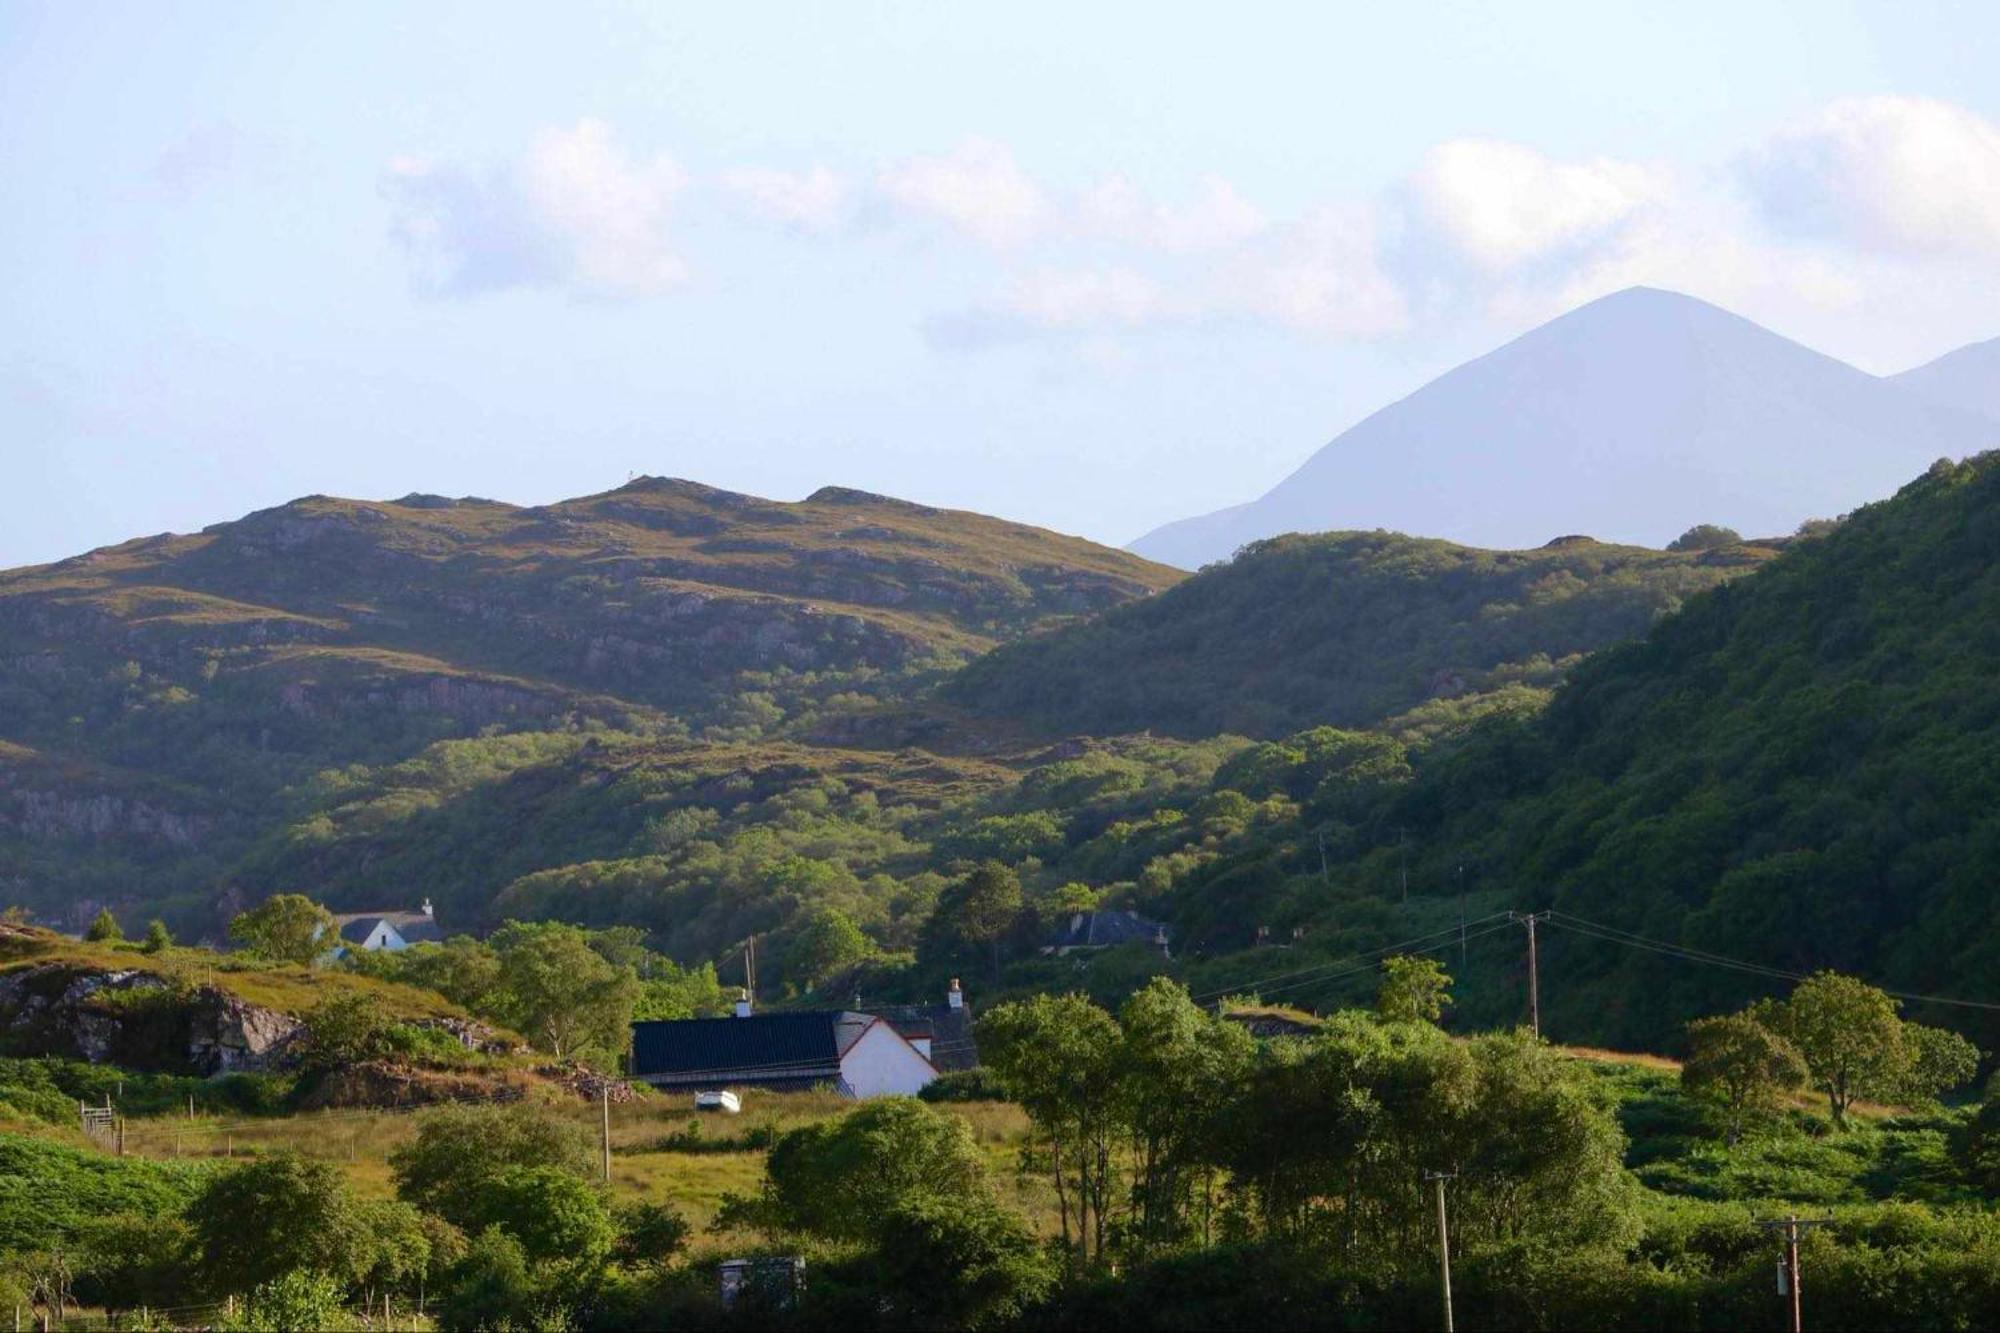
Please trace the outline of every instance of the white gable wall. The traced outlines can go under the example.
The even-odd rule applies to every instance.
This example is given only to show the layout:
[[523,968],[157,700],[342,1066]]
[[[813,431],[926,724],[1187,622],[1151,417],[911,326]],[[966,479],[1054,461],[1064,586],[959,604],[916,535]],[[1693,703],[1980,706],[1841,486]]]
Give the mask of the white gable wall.
[[913,1095],[937,1077],[936,1070],[917,1050],[887,1023],[879,1021],[872,1024],[849,1048],[841,1060],[842,1078],[858,1098],[888,1095]]

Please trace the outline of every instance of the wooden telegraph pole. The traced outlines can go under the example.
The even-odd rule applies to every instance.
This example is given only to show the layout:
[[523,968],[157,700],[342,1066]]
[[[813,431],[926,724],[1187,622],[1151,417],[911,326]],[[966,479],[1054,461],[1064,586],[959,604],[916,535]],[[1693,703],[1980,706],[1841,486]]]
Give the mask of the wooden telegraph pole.
[[611,1150],[609,1104],[609,1083],[607,1078],[601,1088],[601,1138],[602,1178],[608,1184],[611,1178]]
[[1440,1269],[1441,1274],[1443,1325],[1444,1333],[1453,1333],[1454,1327],[1445,1188],[1445,1182],[1456,1177],[1456,1172],[1426,1172],[1423,1177],[1425,1181],[1434,1183],[1439,1237]]
[[1536,1039],[1540,1037],[1538,968],[1538,958],[1536,928],[1537,922],[1548,918],[1548,912],[1521,914],[1509,911],[1509,918],[1525,926],[1527,934],[1529,995],[1531,1030]]
[[1799,1236],[1802,1228],[1830,1225],[1833,1219],[1801,1219],[1794,1215],[1781,1220],[1759,1221],[1757,1225],[1770,1230],[1783,1230],[1784,1252],[1779,1269],[1779,1291],[1787,1297],[1790,1333],[1803,1333]]

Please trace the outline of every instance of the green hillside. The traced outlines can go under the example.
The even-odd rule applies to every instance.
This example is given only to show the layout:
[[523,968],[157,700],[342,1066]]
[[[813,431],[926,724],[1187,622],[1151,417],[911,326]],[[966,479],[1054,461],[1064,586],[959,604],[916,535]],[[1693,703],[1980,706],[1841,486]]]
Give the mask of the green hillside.
[[1380,531],[1285,536],[1254,543],[1227,564],[1210,567],[1161,596],[997,649],[953,677],[946,697],[978,714],[1028,722],[1047,732],[1102,734],[1146,730],[1193,737],[1227,732],[1269,738],[1314,725],[1369,726],[1433,700],[1481,695],[1511,685],[1550,687],[1583,655],[1643,633],[1653,620],[1697,593],[1757,567],[1773,553],[1764,545],[1735,545],[1703,551],[1663,552],[1566,537],[1534,551],[1489,551]]
[[324,768],[399,762],[441,739],[520,731],[753,739],[833,711],[911,695],[943,670],[1008,639],[1163,589],[1182,576],[1134,556],[1027,526],[830,487],[799,503],[777,503],[682,482],[643,478],[609,493],[535,508],[418,495],[386,503],[312,497],[189,535],[146,538],[50,565],[0,573],[0,896],[46,910],[93,911],[96,900],[199,894],[290,808],[282,792]]
[[[1412,900],[1450,904],[1462,886],[1488,903],[1557,910],[1656,940],[1794,973],[1831,965],[1912,992],[1999,1001],[2000,752],[2000,454],[1939,465],[1890,500],[1864,508],[1826,537],[1797,543],[1757,573],[1692,599],[1640,641],[1601,653],[1580,667],[1539,717],[1492,719],[1463,741],[1414,756],[1412,772],[1317,792],[1290,833],[1221,859],[1176,887],[1180,915],[1207,948],[1241,947],[1253,922],[1336,921],[1376,911],[1406,877]],[[1571,930],[1546,931],[1544,1013],[1562,1036],[1654,1049],[1674,1041],[1677,1021],[1768,991],[1771,980]],[[1519,1012],[1519,980],[1469,991],[1472,1016]],[[1918,1006],[1925,1019],[1992,1033],[1984,1010]],[[1519,931],[1509,930],[1504,967],[1518,969]]]

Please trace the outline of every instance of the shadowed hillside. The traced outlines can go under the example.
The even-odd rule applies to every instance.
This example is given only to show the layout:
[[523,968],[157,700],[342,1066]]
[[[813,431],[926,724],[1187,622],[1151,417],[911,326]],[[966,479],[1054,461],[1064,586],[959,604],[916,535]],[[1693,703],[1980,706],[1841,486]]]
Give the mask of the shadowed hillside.
[[1530,551],[1487,551],[1383,532],[1285,536],[1255,543],[1228,564],[1211,567],[1155,599],[997,649],[952,678],[946,695],[977,714],[1015,719],[1050,730],[1103,734],[1147,729],[1188,736],[1229,732],[1267,738],[1318,724],[1369,726],[1433,700],[1462,700],[1513,684],[1546,689],[1581,655],[1635,636],[1691,595],[1757,567],[1773,552],[1753,544],[1682,553],[1613,546],[1574,536]]

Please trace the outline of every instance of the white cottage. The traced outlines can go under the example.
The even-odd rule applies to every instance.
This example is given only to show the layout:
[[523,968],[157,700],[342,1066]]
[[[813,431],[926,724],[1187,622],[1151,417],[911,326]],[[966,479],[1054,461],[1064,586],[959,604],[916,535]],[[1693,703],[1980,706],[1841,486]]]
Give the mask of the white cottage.
[[851,1098],[915,1094],[938,1075],[931,1061],[891,1023],[878,1016],[847,1010],[753,1015],[746,999],[732,1018],[634,1022],[632,1075],[656,1087],[693,1090],[734,1087],[797,1088],[830,1085]]

